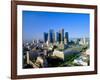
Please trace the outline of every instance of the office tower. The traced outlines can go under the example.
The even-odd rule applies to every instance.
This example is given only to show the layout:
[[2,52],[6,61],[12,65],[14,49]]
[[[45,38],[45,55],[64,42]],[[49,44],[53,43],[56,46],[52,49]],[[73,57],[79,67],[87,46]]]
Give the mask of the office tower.
[[56,32],[56,42],[59,42],[59,32]]
[[44,42],[46,43],[48,40],[48,33],[44,32]]
[[48,35],[48,41],[49,43],[53,43],[54,41],[54,37],[55,39],[54,35],[54,31],[51,29],[50,28]]
[[61,43],[61,33],[59,31],[59,43]]
[[69,41],[69,37],[68,39],[69,35],[68,37],[68,32],[65,32],[65,40],[64,41],[66,45]]
[[55,32],[53,30],[53,44],[55,41]]
[[61,43],[64,43],[64,29],[61,29],[60,33],[61,35]]
[[56,32],[56,42],[60,43],[61,41],[61,36],[60,31],[58,32]]

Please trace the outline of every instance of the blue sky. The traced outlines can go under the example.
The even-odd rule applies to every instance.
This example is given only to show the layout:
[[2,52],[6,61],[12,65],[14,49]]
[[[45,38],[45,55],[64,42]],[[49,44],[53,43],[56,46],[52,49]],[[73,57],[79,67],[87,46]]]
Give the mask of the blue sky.
[[56,32],[63,28],[65,32],[68,32],[69,33],[69,37],[72,38],[88,37],[89,37],[90,18],[89,14],[72,13],[68,13],[54,12],[47,12],[31,11],[23,11],[22,15],[22,19],[23,31],[22,30],[23,34],[22,32],[23,38],[23,40],[41,39],[43,39],[43,32],[48,32],[50,28],[51,29],[52,29]]

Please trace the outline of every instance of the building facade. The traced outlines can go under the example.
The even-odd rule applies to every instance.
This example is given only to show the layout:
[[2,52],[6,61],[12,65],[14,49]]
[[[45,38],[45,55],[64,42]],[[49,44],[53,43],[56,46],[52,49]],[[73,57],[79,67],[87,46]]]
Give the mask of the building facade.
[[65,41],[64,39],[65,44],[68,44],[69,40],[68,32],[65,32]]
[[48,33],[44,32],[44,42],[46,43],[48,40]]

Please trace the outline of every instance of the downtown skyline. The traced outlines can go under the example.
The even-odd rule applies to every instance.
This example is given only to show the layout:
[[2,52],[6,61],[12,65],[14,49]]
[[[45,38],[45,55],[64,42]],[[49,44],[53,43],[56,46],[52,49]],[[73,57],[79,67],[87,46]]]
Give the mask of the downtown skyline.
[[85,37],[89,37],[89,25],[90,27],[89,22],[90,22],[89,18],[90,18],[89,14],[85,14],[73,13],[65,13],[57,12],[59,13],[55,12],[48,12],[32,11],[23,11],[23,19],[22,17],[23,21],[22,19],[23,23],[23,40],[28,40],[39,39],[43,39],[43,34],[44,32],[48,32],[51,28],[52,29],[56,32],[60,29],[64,28],[62,29],[66,30],[64,31],[69,33],[69,38],[78,38]]

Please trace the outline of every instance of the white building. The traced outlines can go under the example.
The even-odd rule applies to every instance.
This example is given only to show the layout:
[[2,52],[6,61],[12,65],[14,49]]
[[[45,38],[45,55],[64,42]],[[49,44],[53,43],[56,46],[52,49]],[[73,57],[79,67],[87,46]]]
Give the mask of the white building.
[[55,49],[52,56],[55,56],[63,60],[64,60],[64,52],[60,51],[59,51]]

